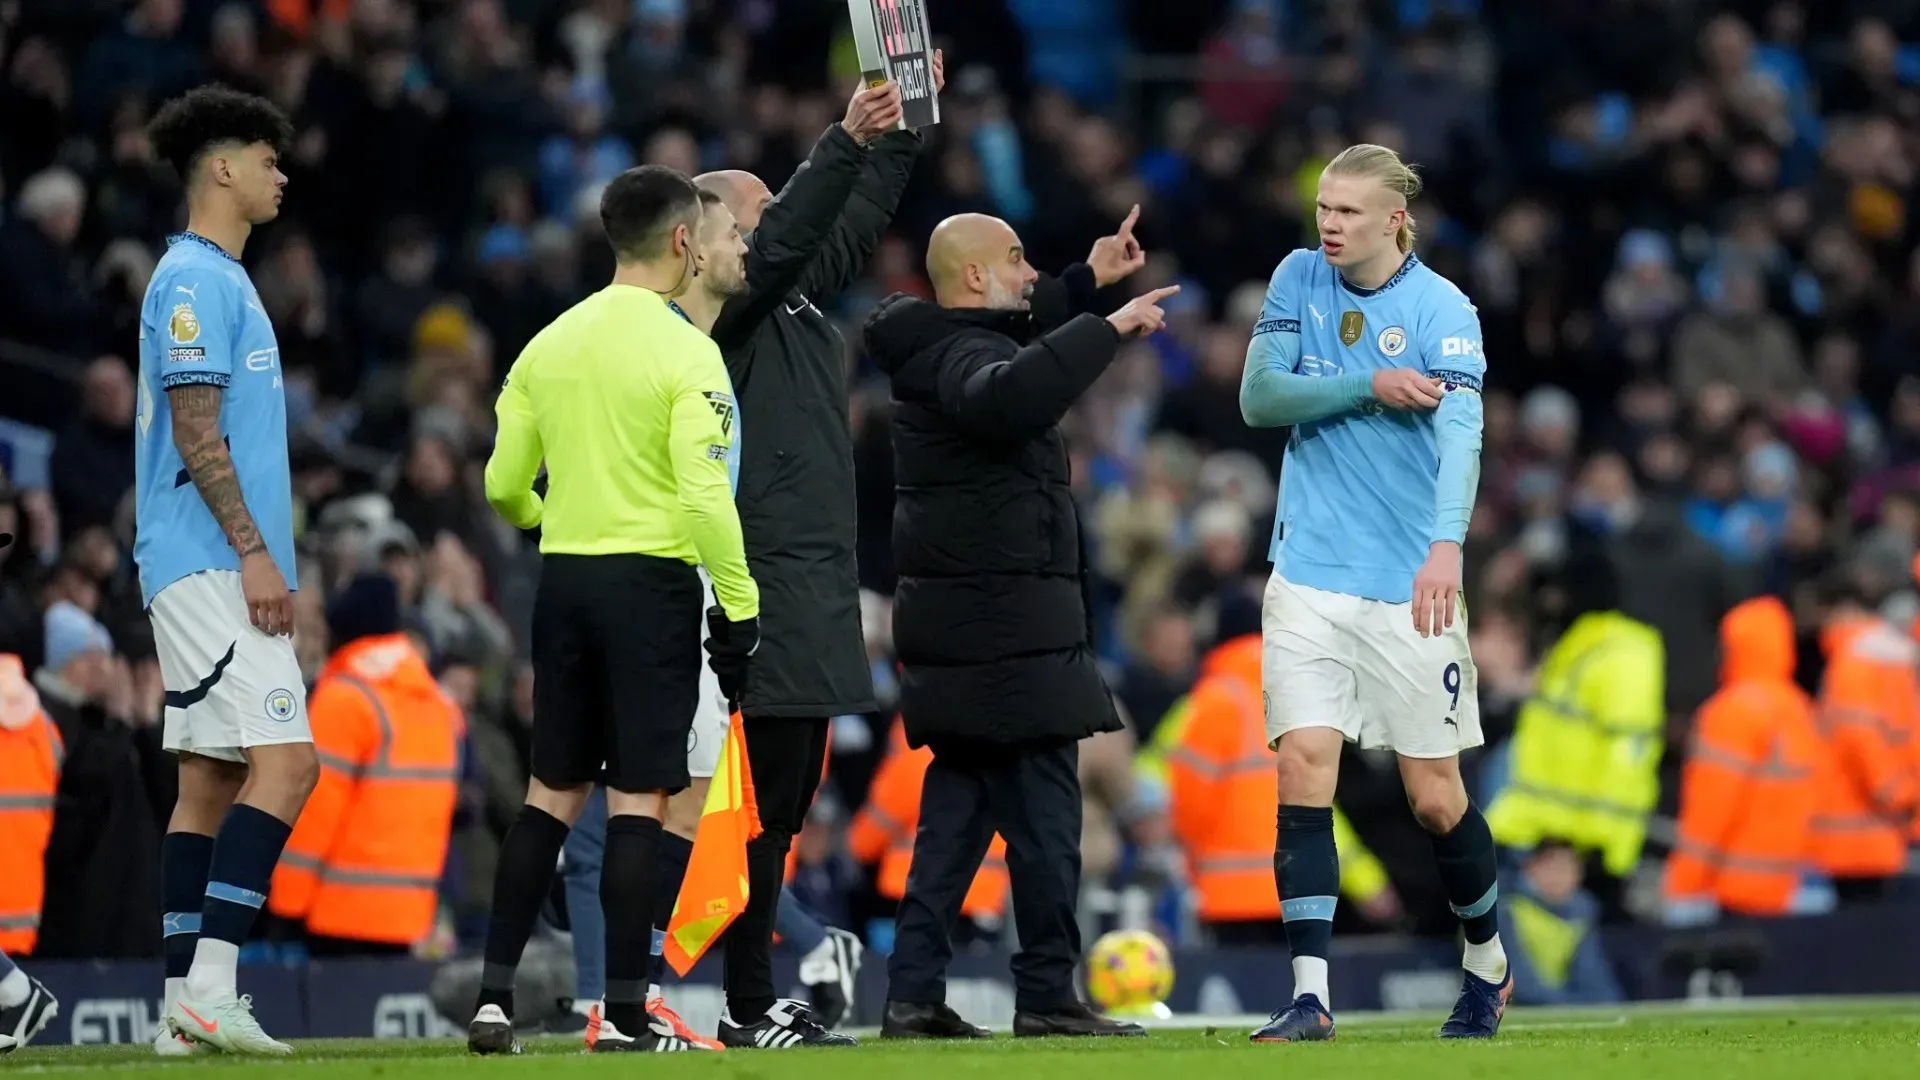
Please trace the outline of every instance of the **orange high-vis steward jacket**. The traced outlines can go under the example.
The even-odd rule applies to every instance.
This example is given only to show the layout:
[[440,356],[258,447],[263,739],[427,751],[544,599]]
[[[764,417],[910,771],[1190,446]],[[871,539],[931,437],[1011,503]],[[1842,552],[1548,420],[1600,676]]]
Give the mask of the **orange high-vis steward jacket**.
[[[872,781],[866,805],[857,814],[850,829],[849,845],[854,858],[863,864],[879,864],[875,887],[882,896],[897,900],[904,896],[912,856],[925,773],[934,756],[930,748],[911,749],[907,743],[903,725],[896,720],[889,739],[889,752]],[[972,918],[999,917],[1004,911],[1008,888],[1005,840],[996,833],[963,903],[962,913]]]
[[42,709],[17,657],[0,655],[0,952],[18,955],[30,954],[36,945],[45,891],[45,853],[53,827],[55,802],[65,746],[55,725]]
[[1828,752],[1827,767],[1822,771],[1813,826],[1816,859],[1821,869],[1835,878],[1876,878],[1898,874],[1905,865],[1917,794],[1910,744],[1920,723],[1920,682],[1914,666],[1920,657],[1913,642],[1878,617],[1841,619],[1827,626],[1821,638],[1828,662],[1816,715]]
[[1173,832],[1185,850],[1198,900],[1197,916],[1207,922],[1278,919],[1282,911],[1273,876],[1274,827],[1273,808],[1279,803],[1276,756],[1268,749],[1264,727],[1260,667],[1261,635],[1251,634],[1223,643],[1208,654],[1187,702],[1189,715],[1178,744],[1167,752]]
[[1792,681],[1796,663],[1792,618],[1780,600],[1762,596],[1735,607],[1722,621],[1722,687],[1695,716],[1693,740],[1682,778],[1677,844],[1665,870],[1664,893],[1670,901],[1712,899],[1719,908],[1748,915],[1773,916],[1787,913],[1804,874],[1814,869],[1812,827],[1818,790],[1815,781],[1826,749],[1815,726],[1812,700]]
[[304,920],[310,934],[375,943],[412,944],[430,936],[457,797],[465,729],[460,711],[442,691],[405,634],[358,639],[331,657],[309,699],[309,713],[322,774],[292,833],[272,880],[268,908],[281,917]]

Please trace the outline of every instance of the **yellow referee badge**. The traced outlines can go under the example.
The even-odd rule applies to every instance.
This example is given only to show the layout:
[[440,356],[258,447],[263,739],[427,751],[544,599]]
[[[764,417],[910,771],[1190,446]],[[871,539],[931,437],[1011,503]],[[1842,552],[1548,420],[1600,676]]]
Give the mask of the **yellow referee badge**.
[[1364,317],[1361,311],[1355,310],[1349,310],[1342,313],[1339,335],[1343,345],[1351,347],[1361,338],[1364,330]]
[[174,306],[169,323],[169,334],[174,343],[182,345],[192,344],[200,336],[201,325],[190,303],[182,303]]

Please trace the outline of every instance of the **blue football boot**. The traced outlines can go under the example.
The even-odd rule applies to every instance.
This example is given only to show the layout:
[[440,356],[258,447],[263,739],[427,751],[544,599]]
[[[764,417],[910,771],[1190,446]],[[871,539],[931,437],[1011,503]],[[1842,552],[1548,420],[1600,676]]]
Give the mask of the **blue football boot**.
[[1511,969],[1499,985],[1485,981],[1470,972],[1463,972],[1463,983],[1460,996],[1453,1011],[1438,1033],[1442,1039],[1490,1039],[1497,1034],[1504,1012],[1513,992],[1513,977]]
[[1334,1020],[1315,994],[1303,994],[1286,1007],[1274,1013],[1267,1024],[1250,1035],[1250,1041],[1257,1043],[1279,1043],[1309,1041],[1332,1041],[1335,1037]]

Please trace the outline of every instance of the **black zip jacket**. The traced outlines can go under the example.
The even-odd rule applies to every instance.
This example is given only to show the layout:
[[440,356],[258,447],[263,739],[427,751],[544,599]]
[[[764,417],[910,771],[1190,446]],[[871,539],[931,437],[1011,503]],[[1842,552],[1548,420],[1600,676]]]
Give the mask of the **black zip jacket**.
[[913,133],[888,133],[863,149],[836,123],[819,140],[807,160],[774,200],[748,240],[748,291],[728,301],[711,334],[723,351],[739,404],[742,457],[738,502],[751,571],[761,591],[761,642],[750,667],[741,709],[746,716],[818,717],[872,711],[876,704],[860,618],[856,561],[856,507],[844,340],[821,309],[857,278],[885,233],[919,152],[921,138]]
[[1068,455],[1057,422],[1115,358],[1120,340],[1110,323],[1093,314],[1079,314],[1046,334],[1038,331],[1091,300],[1094,275],[1082,264],[1036,286],[1033,312],[948,309],[898,294],[883,301],[864,329],[869,352],[892,377],[896,499],[892,550],[899,578],[892,629],[902,666],[901,709],[909,744],[936,748],[1029,747],[1075,740],[1122,726],[1094,660],[1083,539],[1071,491]]

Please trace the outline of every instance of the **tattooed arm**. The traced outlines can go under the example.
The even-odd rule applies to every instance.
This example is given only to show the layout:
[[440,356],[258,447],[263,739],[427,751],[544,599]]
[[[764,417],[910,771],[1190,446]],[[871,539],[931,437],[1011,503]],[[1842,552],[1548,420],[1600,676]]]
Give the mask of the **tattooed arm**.
[[230,544],[242,558],[267,550],[245,502],[237,474],[218,422],[225,392],[221,386],[195,382],[168,390],[174,443],[199,494],[225,534]]
[[274,563],[246,504],[231,454],[218,424],[225,391],[221,386],[194,381],[167,390],[172,421],[174,443],[199,494],[241,560],[242,588],[253,624],[267,634],[290,633],[292,628],[291,598],[283,575]]

